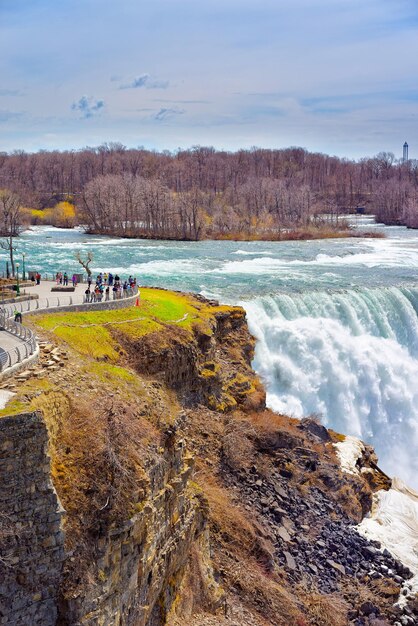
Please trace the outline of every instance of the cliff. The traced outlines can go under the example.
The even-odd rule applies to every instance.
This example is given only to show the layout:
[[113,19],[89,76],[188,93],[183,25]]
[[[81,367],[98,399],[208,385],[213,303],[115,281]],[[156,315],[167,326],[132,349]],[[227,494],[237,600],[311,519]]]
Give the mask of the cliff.
[[[334,444],[342,438],[309,419],[300,422],[266,410],[264,389],[250,366],[255,342],[248,332],[243,309],[223,306],[200,298],[159,290],[143,289],[141,306],[117,311],[33,316],[32,325],[43,339],[41,364],[21,376],[16,395],[0,415],[2,450],[2,481],[13,486],[0,501],[2,514],[12,501],[14,513],[0,537],[2,553],[12,560],[0,563],[8,584],[0,587],[2,624],[34,623],[72,625],[215,626],[223,624],[321,626],[414,623],[413,604],[401,611],[393,606],[409,571],[387,553],[358,534],[353,527],[370,508],[373,491],[390,483],[378,470],[373,451],[367,448],[360,462],[364,471],[356,475],[342,474]],[[12,592],[22,599],[22,618],[19,622],[7,600]],[[9,539],[16,528],[26,537],[23,549]],[[44,606],[48,607],[48,620],[41,621]],[[39,568],[39,553],[45,569]]]

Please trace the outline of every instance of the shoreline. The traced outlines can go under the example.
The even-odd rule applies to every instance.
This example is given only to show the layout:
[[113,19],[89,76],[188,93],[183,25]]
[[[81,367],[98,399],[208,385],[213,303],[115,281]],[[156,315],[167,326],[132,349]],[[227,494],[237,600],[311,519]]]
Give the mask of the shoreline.
[[[85,230],[84,234],[88,236],[98,236],[125,239],[136,239],[146,241],[168,241],[189,242],[193,243],[205,241],[257,242],[255,241],[270,242],[305,241],[328,239],[348,239],[352,238],[359,239],[363,238],[378,239],[382,239],[386,238],[386,234],[376,231],[370,231],[358,230],[351,228],[335,230],[331,229],[312,229],[306,228],[277,234],[277,236],[258,234],[242,234],[236,233],[214,236],[209,236],[198,239],[194,239],[177,237],[167,237],[153,236],[135,233],[103,232],[99,230]],[[56,228],[60,230],[74,230],[81,227],[78,225],[68,228],[50,224],[32,224],[22,232],[31,231],[33,226],[50,227]]]

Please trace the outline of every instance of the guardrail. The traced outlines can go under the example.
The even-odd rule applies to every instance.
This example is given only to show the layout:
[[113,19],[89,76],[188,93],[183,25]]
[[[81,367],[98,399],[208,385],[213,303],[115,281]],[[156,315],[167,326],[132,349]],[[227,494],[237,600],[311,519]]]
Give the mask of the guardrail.
[[81,295],[49,296],[44,298],[25,300],[22,301],[0,306],[1,310],[5,313],[7,317],[11,318],[16,311],[20,313],[28,313],[40,310],[45,310],[77,305],[84,304],[93,304],[110,302],[114,300],[120,300],[132,298],[138,293],[138,288],[135,290],[130,288],[114,294],[104,294],[96,296],[92,299],[92,293],[89,298],[85,294]]
[[0,348],[0,372],[6,367],[9,361],[9,353],[5,350],[2,348]]
[[7,350],[0,348],[0,372],[17,364],[30,357],[37,350],[37,343],[34,335],[30,329],[17,322],[12,319],[16,312],[21,313],[29,313],[41,310],[52,310],[70,306],[85,305],[91,305],[95,307],[100,303],[106,304],[116,300],[121,300],[133,298],[138,294],[138,288],[134,289],[129,288],[116,293],[109,294],[95,295],[93,300],[91,294],[88,299],[86,295],[53,296],[41,299],[32,299],[18,302],[8,305],[4,305],[0,307],[0,327],[6,331],[20,339],[21,343]]
[[8,350],[2,349],[2,353],[0,355],[0,371],[2,371],[17,364],[30,357],[37,350],[37,345],[35,337],[32,331],[21,324],[8,318],[6,312],[2,311],[0,313],[0,324],[1,328],[20,339],[21,343]]

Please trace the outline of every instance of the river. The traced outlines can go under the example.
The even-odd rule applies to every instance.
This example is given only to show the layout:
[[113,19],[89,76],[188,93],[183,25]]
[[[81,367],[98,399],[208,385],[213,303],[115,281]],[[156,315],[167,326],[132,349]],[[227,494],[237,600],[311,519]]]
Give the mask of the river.
[[[17,243],[19,258],[25,251],[27,268],[53,273],[59,270],[72,272],[80,268],[74,259],[75,251],[91,250],[94,255],[94,271],[109,270],[125,275],[135,274],[141,284],[202,293],[226,303],[240,303],[246,308],[251,331],[258,339],[254,364],[266,386],[268,403],[271,408],[297,417],[313,414],[318,415],[325,425],[343,433],[357,436],[375,447],[382,467],[388,474],[398,476],[414,487],[418,486],[418,232],[401,227],[386,227],[374,224],[372,217],[353,218],[359,227],[384,232],[386,239],[344,239],[290,242],[178,242],[127,240],[85,235],[83,231],[38,227],[24,233]],[[1,250],[0,259],[3,270],[6,255]]]

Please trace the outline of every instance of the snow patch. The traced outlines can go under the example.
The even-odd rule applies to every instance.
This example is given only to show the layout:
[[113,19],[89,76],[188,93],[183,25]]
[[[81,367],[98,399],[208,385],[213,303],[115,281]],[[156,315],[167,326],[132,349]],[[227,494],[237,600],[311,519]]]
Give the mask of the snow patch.
[[[387,491],[381,490],[374,494],[372,510],[357,527],[358,532],[368,539],[377,541],[413,573],[414,577],[405,583],[408,595],[418,593],[418,493],[407,486],[399,478],[393,478],[391,490]],[[405,604],[408,598],[401,593],[399,604]]]
[[8,402],[15,394],[12,392],[5,390],[0,390],[0,410],[4,409],[6,406]]
[[341,467],[342,471],[354,475],[358,475],[360,472],[356,465],[358,460],[363,454],[365,450],[364,443],[359,439],[353,436],[346,436],[344,440],[334,444]]

